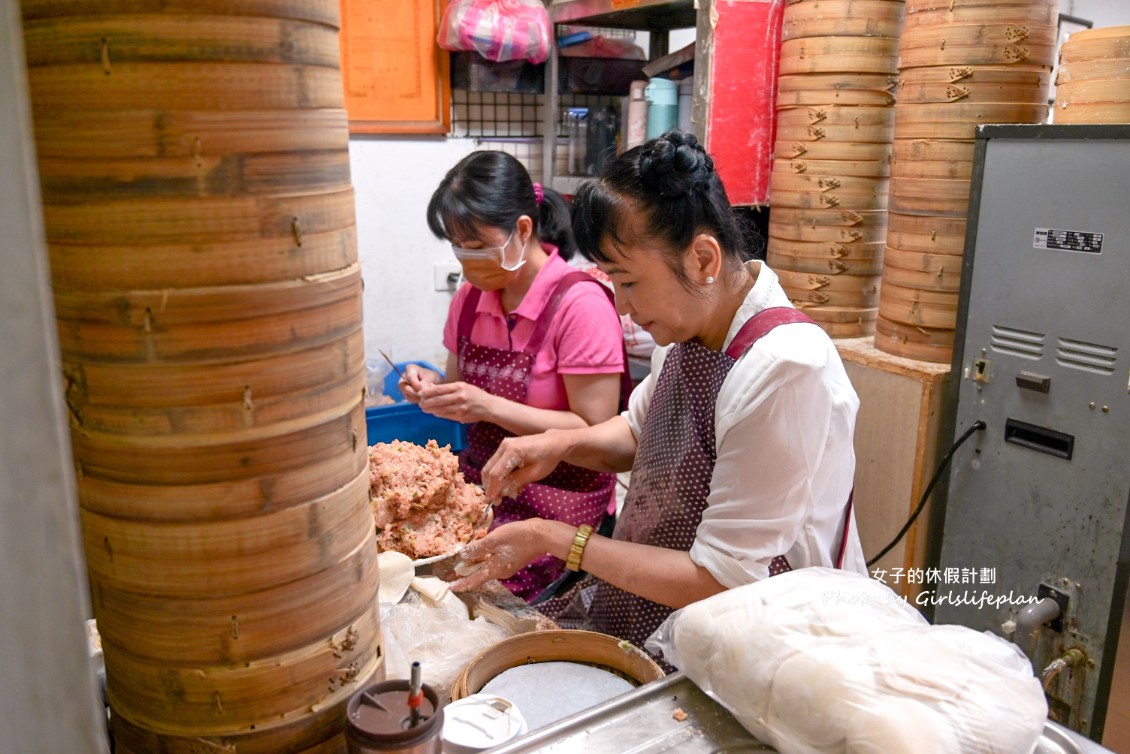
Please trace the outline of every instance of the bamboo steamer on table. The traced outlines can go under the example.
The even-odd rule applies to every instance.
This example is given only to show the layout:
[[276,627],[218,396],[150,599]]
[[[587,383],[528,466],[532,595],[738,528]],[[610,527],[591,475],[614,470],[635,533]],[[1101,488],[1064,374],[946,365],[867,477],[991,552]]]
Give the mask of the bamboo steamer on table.
[[207,750],[279,754],[344,752],[343,707],[354,691],[383,672],[375,537],[368,496],[361,291],[337,33],[338,3],[204,0],[143,8],[120,2],[24,0],[23,23],[48,247],[92,604],[104,648],[112,727],[119,751],[187,754]]
[[970,103],[958,101],[952,103],[898,104],[893,108],[896,112],[896,124],[894,139],[942,139],[964,141],[973,140],[978,125],[1001,123],[1037,123],[1046,121],[1048,107],[1046,101],[1037,103]]
[[880,350],[908,358],[936,363],[948,363],[952,361],[954,334],[952,329],[929,328],[898,323],[879,315],[875,322],[874,344]]
[[1059,123],[1130,123],[1130,25],[1081,31],[1070,35],[1061,48],[1055,95],[1054,122]]
[[959,255],[936,255],[904,250],[893,245],[898,241],[892,238],[884,252],[883,282],[895,285],[927,291],[956,293],[960,290],[961,262]]

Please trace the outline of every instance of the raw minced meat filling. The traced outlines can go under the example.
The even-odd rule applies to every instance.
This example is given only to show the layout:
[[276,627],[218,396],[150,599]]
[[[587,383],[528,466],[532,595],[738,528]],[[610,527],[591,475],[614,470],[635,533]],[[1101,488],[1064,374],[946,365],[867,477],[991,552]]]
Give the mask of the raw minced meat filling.
[[[439,447],[435,440],[429,440],[426,446],[396,440],[369,446],[370,497],[380,550],[396,550],[416,559],[450,553],[472,538],[472,528],[479,518],[485,504],[485,498],[481,489],[466,482],[458,467],[458,460],[448,446]],[[486,531],[479,529],[474,538],[482,537]]]

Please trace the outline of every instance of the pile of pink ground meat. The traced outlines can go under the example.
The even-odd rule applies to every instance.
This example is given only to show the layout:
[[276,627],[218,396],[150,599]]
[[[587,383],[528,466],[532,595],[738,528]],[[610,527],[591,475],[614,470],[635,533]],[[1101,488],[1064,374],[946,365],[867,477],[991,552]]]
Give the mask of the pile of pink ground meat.
[[417,559],[454,552],[462,544],[486,534],[485,526],[471,532],[485,505],[485,498],[481,489],[466,482],[458,467],[458,460],[448,446],[439,447],[435,440],[429,440],[426,446],[395,440],[369,446],[370,496],[380,551],[393,550]]

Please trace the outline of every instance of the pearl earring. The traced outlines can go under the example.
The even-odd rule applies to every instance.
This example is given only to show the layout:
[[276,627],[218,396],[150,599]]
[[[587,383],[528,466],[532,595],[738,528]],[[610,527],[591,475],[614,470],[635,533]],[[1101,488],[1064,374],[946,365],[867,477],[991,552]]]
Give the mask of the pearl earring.
[[706,285],[711,285],[715,283],[715,278],[712,276],[707,276],[705,280]]

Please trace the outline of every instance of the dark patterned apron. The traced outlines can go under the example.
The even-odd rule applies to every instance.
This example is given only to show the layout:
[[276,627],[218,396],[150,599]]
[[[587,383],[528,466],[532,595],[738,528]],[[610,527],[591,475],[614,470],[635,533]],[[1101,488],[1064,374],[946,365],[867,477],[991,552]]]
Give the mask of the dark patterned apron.
[[[813,321],[792,307],[766,308],[746,322],[724,353],[689,342],[672,346],[663,365],[641,433],[626,500],[612,538],[689,552],[706,505],[716,456],[715,405],[724,380],[739,357],[768,332],[782,324]],[[585,628],[613,635],[641,647],[673,609],[616,588],[591,576],[569,592],[539,605],[538,609],[566,628]],[[790,569],[783,554],[771,561],[770,576]]]
[[[472,288],[461,309],[457,328],[459,370],[463,380],[492,394],[520,403],[525,403],[535,358],[565,293],[576,283],[586,282],[605,287],[583,272],[570,272],[559,281],[536,322],[529,342],[523,351],[514,351],[475,345],[470,339],[481,291]],[[493,528],[508,522],[537,517],[562,521],[574,526],[586,524],[598,527],[606,512],[615,486],[615,475],[597,472],[562,462],[542,482],[527,485],[518,498],[505,498],[495,506]],[[460,456],[460,469],[467,481],[479,485],[482,481],[481,470],[504,438],[515,436],[495,423],[477,422],[468,428],[466,447]],[[548,554],[531,563],[503,583],[515,594],[530,602],[564,574],[564,563]],[[625,370],[622,385],[630,387],[625,356]]]

